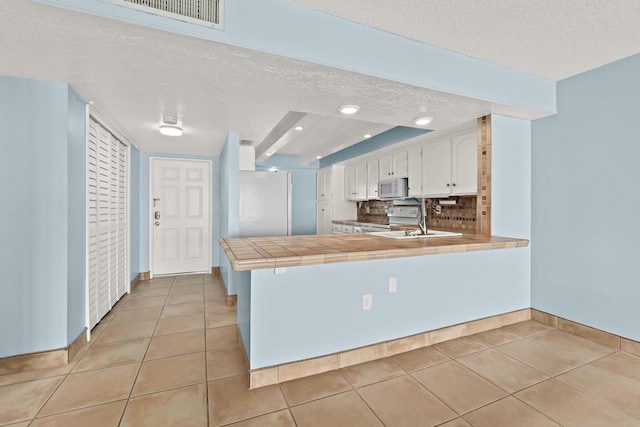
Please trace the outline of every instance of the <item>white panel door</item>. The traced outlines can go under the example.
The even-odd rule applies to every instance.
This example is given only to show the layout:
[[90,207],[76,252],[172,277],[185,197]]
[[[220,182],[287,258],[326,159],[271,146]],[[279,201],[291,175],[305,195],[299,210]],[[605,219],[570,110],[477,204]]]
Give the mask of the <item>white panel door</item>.
[[151,271],[153,275],[171,274],[208,271],[211,265],[210,254],[211,241],[210,190],[211,174],[209,161],[162,159],[151,159],[152,165],[152,201],[150,210],[152,229],[152,256]]

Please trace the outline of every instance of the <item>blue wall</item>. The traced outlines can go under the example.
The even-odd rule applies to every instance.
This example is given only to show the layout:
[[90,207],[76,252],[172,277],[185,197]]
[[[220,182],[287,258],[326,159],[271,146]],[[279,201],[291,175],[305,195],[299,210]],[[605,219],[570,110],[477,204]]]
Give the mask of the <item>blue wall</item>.
[[[229,132],[220,157],[220,237],[224,238],[229,237],[239,237],[239,163],[240,159],[239,148],[239,134],[236,132]],[[236,287],[236,280],[247,280],[247,274],[242,272],[237,272],[233,271],[229,262],[223,251],[219,251],[219,263],[222,277],[226,287],[228,296],[237,294]]]
[[130,144],[130,157],[129,161],[130,167],[130,280],[133,281],[139,273],[143,271],[140,266],[141,251],[140,240],[140,230],[141,226],[140,213],[141,202],[140,193],[140,151],[134,146]]
[[307,164],[301,164],[299,156],[276,154],[261,162],[256,162],[256,170],[273,170],[273,168],[282,171],[291,171],[292,189],[292,235],[310,235],[316,233],[316,190],[317,192],[316,179],[318,165],[318,161]]
[[640,316],[637,311],[640,298],[640,281],[637,269],[640,234],[636,216],[640,208],[640,200],[637,196],[637,186],[640,182],[640,148],[637,123],[640,111],[640,57],[637,55],[558,82],[558,115],[532,122],[533,146],[532,301],[533,307],[562,317],[635,340],[640,340]]
[[[132,261],[132,269],[131,273],[133,277],[139,272],[149,272],[149,227],[150,215],[149,211],[150,171],[150,157],[157,157],[185,159],[208,160],[212,162],[211,205],[212,227],[212,251],[211,266],[217,268],[220,256],[220,249],[218,241],[220,237],[220,230],[218,212],[220,208],[219,203],[219,181],[220,159],[216,157],[197,156],[160,153],[139,152],[138,171],[139,180],[138,201],[134,199],[132,194],[132,204],[137,204],[139,219],[138,225],[134,224],[132,218],[132,233],[139,234],[139,251],[137,255],[132,249],[132,257],[138,256],[139,271],[137,273],[133,268],[134,261]],[[135,168],[132,166],[132,175]]]
[[68,164],[68,246],[67,250],[68,264],[67,270],[68,274],[67,281],[68,286],[67,295],[67,339],[69,344],[85,330],[86,316],[86,246],[87,242],[86,231],[86,132],[86,102],[69,86],[68,91]]
[[79,313],[84,311],[84,165],[83,148],[79,144],[84,132],[82,122],[85,116],[83,102],[66,84],[29,80],[0,76],[0,127],[2,131],[0,165],[0,183],[6,203],[0,213],[0,271],[4,272],[0,286],[0,357],[65,347],[76,338],[84,326],[84,317],[79,321]]

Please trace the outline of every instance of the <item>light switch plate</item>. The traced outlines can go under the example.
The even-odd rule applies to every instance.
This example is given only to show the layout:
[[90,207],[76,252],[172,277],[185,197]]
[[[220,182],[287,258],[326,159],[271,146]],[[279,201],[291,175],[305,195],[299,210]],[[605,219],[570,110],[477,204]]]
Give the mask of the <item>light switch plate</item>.
[[372,294],[363,294],[362,303],[362,307],[363,311],[368,310],[370,310],[372,307]]
[[396,293],[397,291],[397,278],[395,277],[390,277],[388,281],[388,293]]

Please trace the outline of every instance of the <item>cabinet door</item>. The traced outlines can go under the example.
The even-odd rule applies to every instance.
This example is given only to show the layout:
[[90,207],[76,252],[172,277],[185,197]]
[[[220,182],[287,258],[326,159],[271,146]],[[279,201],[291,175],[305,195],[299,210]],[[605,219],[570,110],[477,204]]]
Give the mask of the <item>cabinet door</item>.
[[355,200],[361,201],[367,199],[367,171],[366,162],[361,162],[355,165]]
[[392,178],[393,166],[393,155],[388,155],[379,158],[379,180],[384,180]]
[[316,200],[320,201],[324,199],[324,170],[320,168],[317,172],[317,177],[316,181],[317,187]]
[[356,183],[356,167],[353,165],[346,165],[344,169],[345,194],[345,200],[357,200]]
[[367,174],[367,199],[372,200],[378,199],[378,182],[379,178],[378,167],[378,159],[373,159],[366,162]]
[[392,157],[393,161],[393,165],[392,176],[396,178],[408,177],[408,152],[405,150],[399,152],[393,153]]
[[418,146],[408,150],[408,187],[409,185],[408,194],[410,196],[420,196],[422,193],[422,147]]
[[[325,222],[324,218],[325,216],[325,210],[324,203],[326,202],[320,201],[317,202],[316,217],[316,234],[320,235],[321,234],[325,234],[324,226]],[[330,229],[329,231],[326,231],[326,233],[330,233]]]
[[464,195],[477,194],[477,134],[475,131],[452,138],[452,193],[455,195]]
[[329,234],[332,232],[333,208],[333,202],[329,201],[325,201],[323,205],[324,212],[323,213],[323,234]]
[[429,197],[445,197],[451,195],[451,140],[449,138],[441,140],[434,141],[427,144],[422,147],[422,194]]
[[332,200],[332,167],[327,168],[319,169],[317,173],[317,200]]

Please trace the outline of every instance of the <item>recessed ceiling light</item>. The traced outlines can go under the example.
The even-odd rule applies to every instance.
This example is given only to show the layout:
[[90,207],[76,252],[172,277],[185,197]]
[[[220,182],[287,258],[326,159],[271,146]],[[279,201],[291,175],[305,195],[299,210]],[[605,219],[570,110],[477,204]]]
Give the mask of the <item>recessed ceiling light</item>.
[[293,128],[295,129],[293,130],[300,131],[304,130],[304,127],[301,126],[297,126]]
[[360,107],[356,105],[341,105],[338,110],[343,114],[349,115],[354,114],[359,111]]
[[270,152],[265,152],[266,157],[267,156],[271,156],[273,154]]
[[370,134],[366,134],[365,133],[364,138],[370,138],[373,136]]
[[163,117],[163,124],[159,128],[160,133],[164,135],[171,136],[182,136],[183,132],[182,128],[178,126],[176,118],[172,117]]
[[414,119],[414,123],[419,126],[423,126],[428,124],[434,119],[431,117],[421,117]]
[[320,159],[323,157],[321,156],[316,156],[316,159]]

